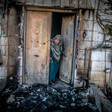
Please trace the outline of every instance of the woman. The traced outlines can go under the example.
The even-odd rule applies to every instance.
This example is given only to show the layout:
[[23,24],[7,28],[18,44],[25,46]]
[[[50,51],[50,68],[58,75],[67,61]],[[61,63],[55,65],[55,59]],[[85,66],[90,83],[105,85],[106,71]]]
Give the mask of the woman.
[[61,35],[56,35],[51,41],[51,46],[50,59],[50,63],[49,78],[49,83],[52,85],[54,85],[55,81],[55,77],[59,69],[61,57],[62,57],[63,43],[63,41]]

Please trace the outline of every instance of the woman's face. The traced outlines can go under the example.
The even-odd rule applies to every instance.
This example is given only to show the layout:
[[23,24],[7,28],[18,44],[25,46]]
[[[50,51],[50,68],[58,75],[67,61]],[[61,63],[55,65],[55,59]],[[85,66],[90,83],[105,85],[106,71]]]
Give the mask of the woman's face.
[[55,44],[59,44],[60,41],[58,41],[60,40],[56,38],[55,40]]

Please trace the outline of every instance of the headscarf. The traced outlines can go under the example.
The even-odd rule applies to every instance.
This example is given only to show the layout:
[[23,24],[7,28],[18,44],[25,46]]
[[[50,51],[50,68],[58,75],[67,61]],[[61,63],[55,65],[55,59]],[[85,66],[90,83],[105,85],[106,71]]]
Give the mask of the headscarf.
[[[61,36],[61,34],[60,36],[59,34],[55,36],[51,41],[51,51],[53,55],[53,57],[58,63],[60,61],[62,49],[64,48],[62,48],[63,46],[63,40]],[[59,41],[59,44],[56,44],[55,41],[56,37]]]

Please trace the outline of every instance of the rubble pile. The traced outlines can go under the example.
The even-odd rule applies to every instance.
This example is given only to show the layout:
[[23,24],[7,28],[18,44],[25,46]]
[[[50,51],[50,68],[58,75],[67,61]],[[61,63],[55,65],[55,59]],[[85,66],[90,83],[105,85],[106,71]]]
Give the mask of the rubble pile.
[[96,106],[95,104],[95,100],[93,96],[91,96],[87,90],[82,88],[75,89],[71,87],[67,88],[55,88],[51,86],[48,86],[39,84],[35,84],[32,86],[22,85],[15,89],[16,88],[10,87],[6,88],[2,93],[0,97],[0,112],[88,112],[96,112],[98,111]]

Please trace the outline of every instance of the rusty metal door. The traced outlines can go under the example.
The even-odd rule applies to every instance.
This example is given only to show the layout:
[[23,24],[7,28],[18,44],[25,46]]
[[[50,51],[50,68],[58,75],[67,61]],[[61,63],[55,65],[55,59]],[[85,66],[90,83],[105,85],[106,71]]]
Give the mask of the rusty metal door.
[[38,83],[46,84],[48,83],[49,71],[49,59],[50,47],[50,43],[49,38],[50,40],[51,24],[51,13],[46,12],[28,11],[27,12],[27,20],[26,25],[27,23],[26,30],[26,54],[25,73],[25,83],[29,84]]
[[60,65],[60,72],[59,70],[60,78],[61,80],[67,83],[70,83],[71,78],[72,64],[73,47],[74,33],[74,24],[75,16],[73,15],[69,16],[64,16],[62,19],[62,30],[61,34],[63,38],[64,42],[64,52],[65,56],[63,55]]

